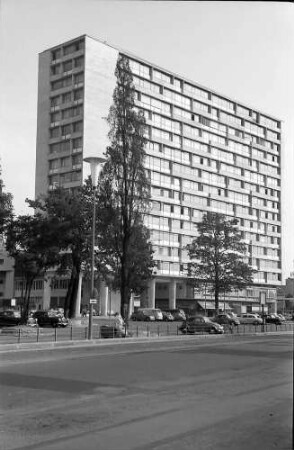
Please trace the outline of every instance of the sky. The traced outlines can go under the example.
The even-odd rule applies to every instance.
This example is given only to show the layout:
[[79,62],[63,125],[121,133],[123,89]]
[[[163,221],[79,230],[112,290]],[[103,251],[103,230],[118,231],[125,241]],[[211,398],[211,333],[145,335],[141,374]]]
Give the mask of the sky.
[[46,49],[83,34],[98,38],[194,81],[282,120],[283,147],[282,152],[282,173],[283,275],[287,278],[294,267],[294,81],[294,4],[285,2],[231,2],[131,1],[67,0],[0,0],[0,135],[0,161],[5,189],[13,194],[15,214],[29,213],[24,199],[34,197],[37,110],[38,54]]

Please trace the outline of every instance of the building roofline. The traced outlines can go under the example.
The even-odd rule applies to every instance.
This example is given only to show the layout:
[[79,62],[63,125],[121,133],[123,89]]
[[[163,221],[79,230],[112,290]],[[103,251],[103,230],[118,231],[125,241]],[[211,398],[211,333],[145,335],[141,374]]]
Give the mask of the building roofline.
[[284,123],[285,121],[267,112],[261,110],[257,108],[252,105],[244,103],[232,97],[223,94],[188,78],[169,69],[164,68],[141,57],[131,52],[114,45],[100,38],[95,37],[88,34],[84,34],[58,44],[43,51],[38,54],[41,54],[53,50],[61,45],[65,45],[75,41],[82,38],[88,38],[92,39],[117,51],[125,55],[134,59],[139,60],[144,63],[162,71],[170,75],[175,76],[196,87],[205,90],[223,98],[223,99],[231,101],[251,110],[253,110],[271,119]]

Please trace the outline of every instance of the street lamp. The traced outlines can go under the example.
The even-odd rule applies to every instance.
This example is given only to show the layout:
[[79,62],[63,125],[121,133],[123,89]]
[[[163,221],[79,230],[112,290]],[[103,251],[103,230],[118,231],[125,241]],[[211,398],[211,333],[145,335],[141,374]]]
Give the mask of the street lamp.
[[94,279],[95,261],[94,257],[95,253],[95,234],[96,212],[96,200],[95,196],[98,179],[99,171],[99,167],[101,170],[101,164],[105,162],[105,158],[99,157],[87,157],[83,160],[90,164],[91,176],[92,187],[93,193],[93,206],[92,229],[92,239],[91,262],[91,283],[90,304],[90,308],[88,328],[88,339],[91,340],[92,338],[93,313],[93,304],[97,302],[96,297],[97,292],[94,286]]

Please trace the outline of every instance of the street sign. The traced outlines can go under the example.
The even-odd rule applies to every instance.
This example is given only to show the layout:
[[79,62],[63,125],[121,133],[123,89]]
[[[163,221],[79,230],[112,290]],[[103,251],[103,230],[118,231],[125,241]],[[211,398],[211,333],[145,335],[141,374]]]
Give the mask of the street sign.
[[90,299],[90,304],[97,304],[97,299]]

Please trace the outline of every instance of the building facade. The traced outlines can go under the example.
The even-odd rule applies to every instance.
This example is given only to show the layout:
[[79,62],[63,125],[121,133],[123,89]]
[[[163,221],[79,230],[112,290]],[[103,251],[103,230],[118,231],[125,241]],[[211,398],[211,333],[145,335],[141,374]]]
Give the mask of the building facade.
[[276,118],[128,53],[85,35],[45,51],[39,55],[38,113],[36,167],[36,196],[60,186],[71,188],[80,186],[89,174],[89,169],[83,158],[94,155],[102,156],[106,149],[108,128],[106,121],[116,81],[114,73],[118,57],[122,55],[128,58],[133,75],[136,92],[136,108],[143,110],[147,124],[146,169],[151,180],[152,208],[145,221],[150,230],[157,264],[155,276],[141,300],[142,305],[163,307],[213,308],[211,294],[196,291],[188,284],[186,273],[188,257],[185,247],[196,235],[196,224],[209,210],[238,218],[244,241],[248,244],[247,260],[257,271],[254,277],[254,286],[239,292],[227,293],[223,300],[223,309],[230,307],[238,311],[259,311],[260,291],[265,291],[269,310],[276,311],[276,289],[281,282],[281,121]]

